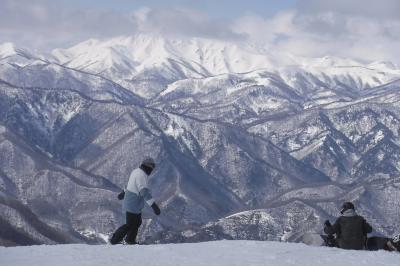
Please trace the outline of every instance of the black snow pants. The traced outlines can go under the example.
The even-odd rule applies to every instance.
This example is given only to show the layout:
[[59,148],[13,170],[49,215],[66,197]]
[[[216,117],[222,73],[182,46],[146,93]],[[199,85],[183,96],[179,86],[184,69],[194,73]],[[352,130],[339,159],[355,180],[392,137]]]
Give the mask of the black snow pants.
[[117,229],[113,235],[110,240],[110,243],[114,245],[120,243],[124,238],[125,236],[125,242],[128,244],[136,244],[136,239],[139,227],[140,227],[142,223],[142,219],[141,214],[137,214],[126,212],[126,224],[123,225]]

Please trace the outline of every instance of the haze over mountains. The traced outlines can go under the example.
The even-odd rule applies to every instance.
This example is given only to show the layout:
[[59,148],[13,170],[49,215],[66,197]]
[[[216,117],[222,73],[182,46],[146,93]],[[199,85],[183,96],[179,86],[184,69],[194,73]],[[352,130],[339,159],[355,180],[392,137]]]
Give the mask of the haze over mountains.
[[154,196],[161,205],[162,215],[155,219],[149,210],[140,237],[142,242],[186,242],[217,239],[245,239],[299,241],[305,231],[321,231],[323,220],[337,217],[339,205],[345,200],[354,200],[360,213],[368,219],[378,234],[391,235],[399,228],[400,135],[400,69],[389,62],[374,62],[365,64],[352,60],[332,57],[314,58],[301,58],[249,44],[226,42],[201,38],[171,39],[147,35],[137,35],[104,40],[89,40],[67,49],[56,49],[50,54],[37,54],[8,43],[0,45],[0,244],[7,245],[43,243],[100,242],[123,221],[120,203],[116,198],[117,193],[126,183],[130,171],[138,165],[144,156],[153,156],[159,162],[156,172],[150,181]]

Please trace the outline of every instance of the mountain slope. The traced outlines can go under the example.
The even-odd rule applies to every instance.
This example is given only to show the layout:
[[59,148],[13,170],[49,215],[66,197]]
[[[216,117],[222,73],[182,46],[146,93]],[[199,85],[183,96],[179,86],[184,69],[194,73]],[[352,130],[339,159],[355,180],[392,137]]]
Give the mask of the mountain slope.
[[[110,193],[124,186],[129,173],[142,159],[134,154],[150,154],[160,162],[152,182],[165,214],[156,225],[168,230],[171,224],[176,231],[188,226],[201,225],[245,206],[260,206],[280,191],[308,183],[327,181],[327,176],[298,161],[266,140],[249,136],[247,132],[222,124],[162,113],[158,110],[86,99],[72,90],[50,90],[18,88],[3,84],[0,109],[4,110],[1,120],[4,125],[3,140],[0,145],[6,155],[13,151],[15,161],[26,158],[25,168],[20,167],[8,157],[2,160],[2,171],[7,178],[7,186],[4,190],[9,191],[13,188],[13,197],[25,199],[24,204],[48,223],[54,219],[72,230],[82,233],[88,230],[109,234],[119,220],[110,221],[114,215],[120,216]],[[91,219],[90,210],[98,210],[99,205],[107,218]],[[71,217],[65,216],[61,210],[65,208]],[[42,187],[44,194],[32,185]],[[51,178],[57,178],[59,183],[54,183]],[[49,214],[48,209],[58,210]],[[78,199],[78,204],[69,197]],[[15,173],[15,166],[20,173]]]
[[37,55],[9,44],[0,45],[0,182],[2,200],[2,224],[8,229],[0,234],[3,244],[101,242],[124,220],[116,194],[125,186],[129,173],[146,156],[153,156],[159,164],[149,184],[162,209],[162,216],[155,218],[149,209],[144,210],[144,223],[139,238],[147,243],[231,239],[252,239],[298,241],[306,230],[320,232],[322,220],[336,218],[341,201],[353,200],[361,213],[370,221],[379,234],[390,235],[396,232],[400,222],[396,216],[400,207],[393,198],[398,194],[400,161],[399,69],[387,62],[364,64],[351,60],[328,57],[316,59],[298,58],[281,53],[271,54],[258,46],[204,39],[168,39],[145,35],[101,40],[88,40],[69,49],[57,49],[50,55]]

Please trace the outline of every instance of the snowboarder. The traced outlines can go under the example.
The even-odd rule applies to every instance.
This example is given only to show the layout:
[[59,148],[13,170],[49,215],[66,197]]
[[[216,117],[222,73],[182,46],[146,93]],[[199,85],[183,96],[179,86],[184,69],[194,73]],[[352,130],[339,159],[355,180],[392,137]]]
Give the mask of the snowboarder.
[[324,232],[330,235],[336,234],[336,238],[338,247],[345,249],[349,249],[360,250],[365,248],[365,244],[367,236],[367,234],[372,232],[372,228],[366,221],[363,217],[358,215],[355,211],[354,205],[350,202],[345,202],[342,206],[341,215],[332,226],[328,219],[325,224]]
[[160,215],[160,209],[153,199],[147,183],[147,179],[155,168],[155,161],[151,158],[147,158],[141,163],[140,167],[135,169],[131,172],[127,186],[118,196],[118,200],[123,200],[123,210],[126,215],[126,223],[117,229],[110,239],[110,243],[114,245],[120,243],[125,238],[125,242],[128,244],[137,244],[136,239],[139,227],[141,226],[142,222],[141,212],[144,207],[144,201],[151,207],[156,215]]

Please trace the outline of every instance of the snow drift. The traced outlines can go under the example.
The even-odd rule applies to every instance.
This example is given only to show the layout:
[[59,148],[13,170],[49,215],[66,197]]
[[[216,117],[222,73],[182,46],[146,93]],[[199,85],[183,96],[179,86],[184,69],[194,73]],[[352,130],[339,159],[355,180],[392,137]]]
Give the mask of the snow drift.
[[400,254],[383,251],[372,252],[368,251],[347,251],[334,248],[312,247],[301,244],[274,242],[248,241],[218,241],[192,244],[177,244],[134,246],[82,245],[29,246],[25,247],[0,248],[1,265],[23,266],[27,265],[34,266],[46,266],[93,265],[97,266],[108,265],[139,265],[143,266],[150,265],[186,265],[265,265],[284,266],[288,265],[327,266],[345,265],[349,266],[354,265],[361,266],[365,265],[384,266],[398,265]]

